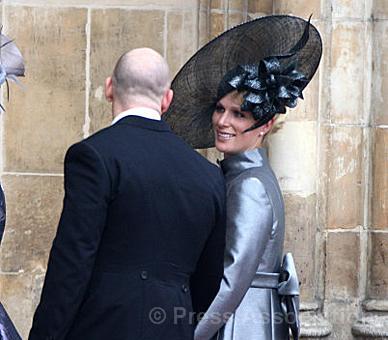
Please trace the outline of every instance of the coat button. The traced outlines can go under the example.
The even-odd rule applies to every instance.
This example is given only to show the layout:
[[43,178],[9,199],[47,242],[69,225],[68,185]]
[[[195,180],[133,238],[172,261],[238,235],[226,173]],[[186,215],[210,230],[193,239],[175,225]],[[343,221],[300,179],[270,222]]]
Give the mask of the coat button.
[[185,293],[187,293],[189,289],[188,288],[186,285],[182,285],[182,291]]
[[142,271],[140,275],[141,279],[146,280],[148,278],[148,274],[147,271],[143,270],[145,271]]

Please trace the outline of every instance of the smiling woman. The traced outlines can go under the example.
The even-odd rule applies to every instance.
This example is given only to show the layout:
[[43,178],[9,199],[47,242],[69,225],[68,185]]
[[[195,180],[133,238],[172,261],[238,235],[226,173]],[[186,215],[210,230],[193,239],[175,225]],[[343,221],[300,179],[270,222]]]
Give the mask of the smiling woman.
[[256,122],[251,112],[241,110],[241,106],[243,102],[243,95],[236,91],[234,91],[229,93],[218,101],[214,112],[212,116],[212,123],[215,136],[215,146],[219,151],[224,153],[225,158],[238,153],[248,150],[252,150],[261,146],[265,136],[271,129],[276,118],[273,118],[265,124],[256,129],[248,131]]

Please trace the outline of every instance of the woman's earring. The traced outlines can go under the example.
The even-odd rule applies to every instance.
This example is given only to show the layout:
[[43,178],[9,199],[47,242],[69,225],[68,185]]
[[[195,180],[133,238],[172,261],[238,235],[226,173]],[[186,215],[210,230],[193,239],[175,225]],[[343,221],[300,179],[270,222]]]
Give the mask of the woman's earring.
[[264,134],[264,132],[260,132],[259,135],[261,138]]

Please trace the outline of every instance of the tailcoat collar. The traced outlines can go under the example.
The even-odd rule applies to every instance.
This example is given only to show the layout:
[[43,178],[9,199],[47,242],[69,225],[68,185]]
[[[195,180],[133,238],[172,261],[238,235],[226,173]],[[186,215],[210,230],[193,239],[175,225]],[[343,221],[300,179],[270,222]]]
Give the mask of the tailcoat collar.
[[126,125],[130,125],[145,129],[168,132],[172,131],[171,130],[169,126],[166,122],[162,120],[158,121],[159,120],[154,120],[138,116],[134,116],[130,115],[132,116],[127,116],[123,118],[116,122],[113,126],[117,126],[125,124]]

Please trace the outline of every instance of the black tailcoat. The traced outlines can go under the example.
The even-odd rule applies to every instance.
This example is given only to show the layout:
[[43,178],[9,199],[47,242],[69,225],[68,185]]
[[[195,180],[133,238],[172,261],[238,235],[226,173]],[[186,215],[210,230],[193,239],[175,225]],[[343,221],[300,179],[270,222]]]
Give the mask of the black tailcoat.
[[117,123],[70,147],[65,158],[65,194],[62,213],[56,236],[53,242],[40,303],[35,314],[29,340],[55,339],[82,340],[163,340],[179,340],[192,339],[194,325],[191,295],[195,297],[193,303],[197,310],[205,310],[217,292],[222,274],[225,228],[225,194],[224,181],[219,169],[193,150],[178,137],[174,135],[164,121],[156,121],[130,115]]

